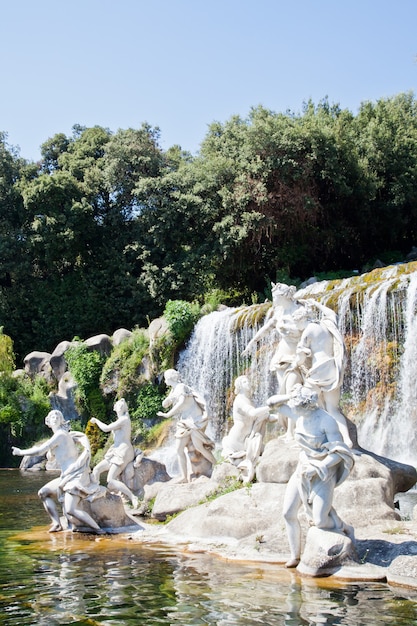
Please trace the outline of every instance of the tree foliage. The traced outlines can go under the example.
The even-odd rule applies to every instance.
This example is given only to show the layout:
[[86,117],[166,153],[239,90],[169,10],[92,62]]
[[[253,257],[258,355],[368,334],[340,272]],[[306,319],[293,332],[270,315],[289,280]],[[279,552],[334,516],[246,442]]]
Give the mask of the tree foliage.
[[229,303],[263,298],[271,282],[283,278],[295,282],[326,271],[359,269],[372,258],[407,254],[417,238],[417,104],[412,93],[362,104],[356,115],[326,101],[305,103],[301,113],[276,113],[261,107],[253,108],[245,119],[235,115],[224,123],[214,122],[209,127],[198,156],[193,157],[176,146],[162,151],[159,130],[146,124],[113,133],[107,128],[74,126],[71,136],[59,133],[42,144],[39,164],[24,162],[0,132],[0,323],[13,341],[19,359],[34,349],[52,351],[59,342],[77,335],[86,337],[103,332],[111,334],[119,327],[144,327],[149,320],[162,314],[167,302],[205,302],[209,293],[224,293]]

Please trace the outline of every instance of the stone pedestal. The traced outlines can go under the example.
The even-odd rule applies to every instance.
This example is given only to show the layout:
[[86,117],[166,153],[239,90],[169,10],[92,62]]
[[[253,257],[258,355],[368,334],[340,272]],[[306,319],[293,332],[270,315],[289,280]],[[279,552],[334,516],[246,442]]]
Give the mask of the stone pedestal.
[[[106,488],[103,496],[97,498],[90,502],[87,498],[80,501],[79,507],[89,514],[97,523],[101,529],[111,534],[115,534],[125,532],[134,532],[140,530],[140,526],[133,516],[129,515],[126,510],[121,497],[111,493]],[[83,526],[74,525],[77,531],[82,532],[93,532],[91,528]]]
[[325,577],[333,574],[343,566],[360,562],[352,539],[341,533],[334,532],[329,530],[322,530],[312,526],[308,531],[304,551],[300,562],[296,570],[303,574],[315,577]]

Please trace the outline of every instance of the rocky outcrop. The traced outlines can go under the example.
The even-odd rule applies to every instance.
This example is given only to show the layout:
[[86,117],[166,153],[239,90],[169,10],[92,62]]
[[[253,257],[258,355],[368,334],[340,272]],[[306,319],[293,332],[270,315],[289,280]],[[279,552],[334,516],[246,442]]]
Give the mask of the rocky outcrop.
[[[177,484],[173,481],[153,486],[154,505],[152,514],[156,519],[164,520],[173,515],[178,514],[162,528],[150,530],[137,536],[138,540],[161,540],[182,545],[188,550],[205,550],[229,559],[283,563],[288,559],[289,549],[282,511],[287,482],[297,463],[299,451],[280,438],[267,443],[257,469],[257,483],[238,487],[238,472],[235,466],[224,462],[215,466],[211,479],[199,480],[186,484]],[[417,523],[402,521],[393,500],[399,486],[409,489],[416,481],[417,475],[415,468],[390,461],[384,464],[369,453],[356,454],[354,467],[348,479],[335,490],[334,506],[343,521],[355,528],[355,538],[310,527],[304,511],[299,514],[304,540],[304,552],[298,572],[310,576],[324,576],[333,575],[348,579],[367,580],[386,580],[395,576],[396,564],[391,577],[387,570],[398,557],[417,555]],[[416,566],[417,561],[407,560],[410,569]]]

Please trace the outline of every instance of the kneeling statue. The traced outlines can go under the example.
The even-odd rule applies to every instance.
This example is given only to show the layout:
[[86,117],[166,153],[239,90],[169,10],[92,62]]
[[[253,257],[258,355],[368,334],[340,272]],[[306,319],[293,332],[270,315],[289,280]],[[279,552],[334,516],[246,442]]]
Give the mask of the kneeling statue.
[[[27,456],[42,455],[48,452],[53,454],[61,471],[60,476],[50,481],[39,490],[38,494],[42,501],[44,506],[52,521],[52,525],[49,532],[55,532],[63,530],[55,500],[63,502],[63,511],[69,523],[75,522],[91,528],[93,532],[100,534],[104,532],[90,515],[79,506],[81,499],[93,499],[101,495],[102,488],[91,478],[90,463],[90,448],[88,440],[85,434],[77,431],[69,431],[63,415],[59,410],[51,410],[45,418],[46,425],[50,427],[53,432],[52,437],[45,442],[24,450],[17,447],[12,447],[12,454],[16,456]],[[81,443],[83,451],[79,453],[76,443]]]

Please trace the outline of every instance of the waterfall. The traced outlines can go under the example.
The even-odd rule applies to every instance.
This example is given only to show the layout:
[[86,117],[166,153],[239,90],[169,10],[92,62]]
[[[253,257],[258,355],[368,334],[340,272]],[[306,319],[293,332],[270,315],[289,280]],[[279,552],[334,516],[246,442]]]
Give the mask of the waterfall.
[[396,393],[386,395],[383,406],[378,409],[376,402],[369,410],[365,420],[360,424],[359,433],[362,441],[371,449],[376,452],[397,460],[415,465],[417,464],[417,438],[416,434],[417,420],[417,319],[416,315],[417,299],[417,272],[406,283],[401,285],[403,294],[402,305],[397,318],[400,323],[395,325],[402,348],[402,354],[398,355],[399,359],[397,383],[394,389]]
[[[410,263],[374,271],[343,280],[318,282],[297,292],[296,298],[313,298],[338,312],[339,327],[344,337],[348,358],[342,391],[341,407],[346,416],[357,424],[359,444],[366,449],[401,462],[417,465],[417,263]],[[211,436],[218,442],[228,429],[233,398],[233,381],[237,375],[248,374],[253,390],[253,398],[257,406],[264,404],[269,396],[277,392],[276,380],[269,370],[269,364],[279,338],[272,333],[260,340],[255,351],[245,356],[241,354],[259,328],[268,309],[268,304],[236,308],[228,308],[203,316],[197,324],[187,346],[180,356],[177,367],[184,381],[205,396],[211,421]]]
[[248,375],[252,383],[254,400],[259,403],[265,402],[270,393],[269,359],[268,351],[260,349],[255,360],[241,354],[258,328],[258,323],[251,324],[251,314],[253,307],[228,308],[205,315],[197,323],[186,349],[180,354],[177,367],[183,381],[199,392],[206,400],[207,410],[212,422],[206,433],[218,441],[224,433],[226,423],[230,413],[233,399],[233,382],[236,376],[244,373]]

